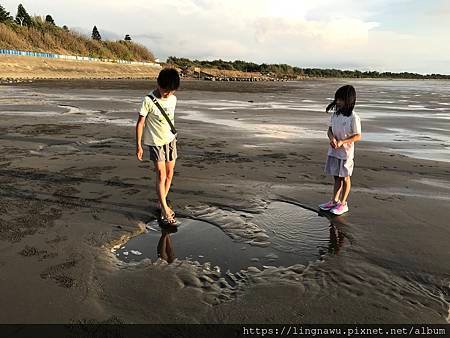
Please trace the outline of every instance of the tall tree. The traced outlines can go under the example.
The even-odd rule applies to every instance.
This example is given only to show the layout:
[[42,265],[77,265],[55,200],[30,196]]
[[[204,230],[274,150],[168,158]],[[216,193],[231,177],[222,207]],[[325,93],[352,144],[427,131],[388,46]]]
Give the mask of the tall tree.
[[0,22],[4,22],[12,20],[12,16],[11,18],[10,13],[5,10],[3,6],[0,5]]
[[126,41],[131,41],[132,40],[129,34],[126,34],[125,38],[123,39]]
[[63,25],[63,27],[62,27],[64,31],[68,32],[69,30],[68,26],[67,25]]
[[93,27],[92,35],[92,39],[99,41],[101,41],[101,36],[96,26]]
[[33,24],[33,22],[31,18],[25,9],[22,4],[19,4],[16,16],[16,22],[21,25],[32,26]]
[[55,23],[51,15],[46,15],[45,20],[45,22],[49,23],[53,25],[55,25]]

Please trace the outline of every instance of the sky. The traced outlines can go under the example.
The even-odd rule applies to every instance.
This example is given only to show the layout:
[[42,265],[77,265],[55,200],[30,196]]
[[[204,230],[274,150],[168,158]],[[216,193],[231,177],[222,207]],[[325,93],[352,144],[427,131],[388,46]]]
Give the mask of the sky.
[[93,25],[97,26],[103,38],[112,39],[121,39],[129,33],[133,40],[146,46],[162,61],[171,56],[203,60],[221,59],[230,61],[241,60],[258,63],[283,63],[305,68],[326,68],[370,70],[400,72],[405,71],[425,74],[432,73],[450,74],[450,0],[135,0],[21,0],[0,0],[0,4],[15,16],[18,4],[22,3],[30,15],[42,15],[51,14],[56,23],[90,35]]

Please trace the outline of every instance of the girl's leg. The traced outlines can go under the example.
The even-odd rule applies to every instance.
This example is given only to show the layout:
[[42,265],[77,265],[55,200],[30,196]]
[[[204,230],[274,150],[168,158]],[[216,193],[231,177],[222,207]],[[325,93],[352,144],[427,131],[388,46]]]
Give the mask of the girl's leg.
[[351,181],[350,176],[348,176],[343,178],[343,185],[341,202],[342,204],[346,204],[347,199],[351,188]]
[[343,185],[343,178],[336,176],[334,176],[334,183],[333,200],[334,202],[338,202],[340,199],[341,192]]

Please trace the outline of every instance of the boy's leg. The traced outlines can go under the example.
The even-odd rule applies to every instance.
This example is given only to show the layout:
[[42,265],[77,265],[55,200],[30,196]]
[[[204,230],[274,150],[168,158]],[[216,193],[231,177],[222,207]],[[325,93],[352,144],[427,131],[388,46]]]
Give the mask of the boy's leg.
[[168,235],[168,234],[163,232],[161,236],[157,246],[157,250],[158,256],[162,259],[166,261],[168,260],[166,252],[166,248],[167,242],[166,242]]
[[174,173],[175,161],[174,159],[173,161],[165,162],[166,173],[165,186],[166,196],[166,202],[167,200],[167,196],[169,192],[173,177]]
[[343,185],[343,178],[342,178],[338,176],[334,176],[334,183],[333,200],[334,202],[338,202],[340,199],[341,192]]
[[175,257],[171,241],[170,233],[163,231],[157,247],[158,256],[162,259],[169,263],[173,262]]
[[172,218],[173,211],[168,207],[166,199],[167,194],[166,187],[166,163],[163,161],[154,161],[155,166],[156,178],[156,191],[161,207],[162,215],[166,217],[169,222]]
[[166,249],[167,261],[168,263],[172,263],[174,261],[175,257],[170,234],[167,236],[166,243]]
[[343,185],[342,194],[342,198],[341,200],[342,204],[345,204],[347,200],[351,187],[351,180],[350,176],[348,176],[343,178]]

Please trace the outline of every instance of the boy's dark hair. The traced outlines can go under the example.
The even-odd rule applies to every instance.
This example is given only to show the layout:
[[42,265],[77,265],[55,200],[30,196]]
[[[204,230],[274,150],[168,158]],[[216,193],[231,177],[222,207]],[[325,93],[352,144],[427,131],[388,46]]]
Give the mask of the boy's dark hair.
[[[354,87],[350,85],[346,85],[341,87],[336,91],[335,95],[335,99],[327,106],[326,111],[328,112],[331,110],[335,109],[336,114],[338,115],[342,113],[345,116],[350,116],[352,113],[355,105],[356,99],[356,91]],[[344,101],[344,105],[341,109],[336,109],[336,99],[340,99]]]
[[165,68],[160,71],[160,72],[157,79],[157,82],[160,87],[167,90],[173,91],[178,89],[180,84],[180,78],[179,74],[177,70],[173,68]]

